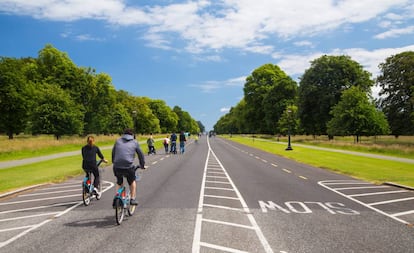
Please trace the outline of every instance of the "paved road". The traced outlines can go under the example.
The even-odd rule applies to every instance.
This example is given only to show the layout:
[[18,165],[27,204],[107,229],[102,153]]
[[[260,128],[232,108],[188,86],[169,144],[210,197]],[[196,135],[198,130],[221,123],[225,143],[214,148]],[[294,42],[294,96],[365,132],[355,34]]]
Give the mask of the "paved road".
[[50,185],[6,199],[0,199],[0,251],[9,252],[157,252],[279,252],[410,252],[414,247],[414,234],[410,224],[414,222],[414,192],[390,186],[379,186],[302,164],[219,138],[201,138],[199,143],[189,143],[185,155],[163,155],[161,150],[155,155],[146,157],[150,166],[138,183],[138,200],[140,204],[134,216],[128,217],[120,226],[116,225],[112,203],[114,177],[110,168],[106,168],[103,173],[105,191],[101,199],[86,207],[81,204],[80,186],[81,178],[75,178],[61,184]]

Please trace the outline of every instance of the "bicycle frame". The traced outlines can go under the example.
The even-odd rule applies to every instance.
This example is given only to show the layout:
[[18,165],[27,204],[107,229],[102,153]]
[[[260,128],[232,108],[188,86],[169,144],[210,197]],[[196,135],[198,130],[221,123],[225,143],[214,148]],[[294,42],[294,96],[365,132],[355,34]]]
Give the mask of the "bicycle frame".
[[[87,176],[84,177],[82,187],[82,197],[84,205],[87,206],[89,205],[92,197],[93,196],[95,195],[96,199],[99,200],[100,199],[100,195],[96,195],[93,192],[95,188],[93,184],[92,183],[92,171],[87,171]],[[97,167],[104,161],[102,160],[101,160],[97,162]],[[100,188],[99,191],[101,190]]]
[[130,205],[131,195],[130,197],[130,192],[125,186],[121,186],[118,190],[114,198],[114,202],[115,214],[117,224],[120,225],[122,222],[126,213],[127,211],[129,216],[132,216],[135,211],[136,206],[134,205]]

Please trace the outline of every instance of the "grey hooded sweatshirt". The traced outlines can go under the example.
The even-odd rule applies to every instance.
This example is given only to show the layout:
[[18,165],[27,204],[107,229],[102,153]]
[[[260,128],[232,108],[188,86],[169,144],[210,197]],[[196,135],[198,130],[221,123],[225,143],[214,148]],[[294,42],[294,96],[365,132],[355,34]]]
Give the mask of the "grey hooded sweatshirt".
[[133,136],[128,134],[124,134],[123,136],[116,141],[112,150],[112,160],[114,169],[128,169],[133,167],[134,164],[135,152],[138,156],[141,169],[144,168],[145,162],[144,155],[137,141],[133,137]]

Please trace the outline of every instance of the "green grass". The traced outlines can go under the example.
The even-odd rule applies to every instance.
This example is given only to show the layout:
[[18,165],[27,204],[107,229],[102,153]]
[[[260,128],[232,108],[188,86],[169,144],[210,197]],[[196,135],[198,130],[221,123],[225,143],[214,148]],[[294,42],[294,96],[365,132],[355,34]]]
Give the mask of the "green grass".
[[[82,161],[82,157],[80,156],[72,156],[50,160],[31,164],[8,168],[4,169],[0,169],[0,193],[2,193],[27,186],[47,183],[60,182],[67,180],[69,178],[78,176],[84,173],[81,167]],[[111,163],[111,155],[112,149],[101,150],[105,158]],[[147,154],[148,148],[146,144],[140,146],[144,154]],[[163,147],[162,141],[156,141],[156,149]],[[65,151],[72,151],[74,150],[67,147],[66,146]],[[80,150],[80,146],[77,146],[75,150]],[[112,141],[111,145],[113,145]]]
[[[81,167],[82,159],[80,156],[70,156],[68,157],[60,158],[41,162],[4,169],[0,169],[0,192],[4,192],[28,186],[33,185],[46,183],[59,182],[63,181],[69,178],[81,175],[84,173]],[[104,150],[103,153],[106,159],[110,160],[110,150]]]
[[414,187],[414,164],[364,157],[334,152],[317,150],[309,148],[301,147],[292,145],[293,149],[292,151],[285,151],[286,145],[278,143],[272,142],[256,140],[254,142],[251,138],[235,137],[230,138],[226,137],[230,140],[266,151],[270,153],[280,155],[294,160],[303,163],[317,167],[331,170],[343,174],[375,183],[392,182]]

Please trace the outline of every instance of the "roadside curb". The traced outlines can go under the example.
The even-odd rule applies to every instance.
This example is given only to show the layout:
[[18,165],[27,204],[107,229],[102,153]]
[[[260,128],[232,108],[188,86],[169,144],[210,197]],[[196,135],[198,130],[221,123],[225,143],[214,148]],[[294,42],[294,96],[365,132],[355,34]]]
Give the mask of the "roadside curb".
[[391,182],[384,182],[383,185],[388,185],[397,187],[405,189],[412,190],[414,191],[414,187],[407,186]]
[[48,184],[36,184],[38,185],[34,185],[27,187],[22,188],[12,191],[1,194],[0,195],[0,199],[17,193],[29,190],[39,187],[46,185]]

